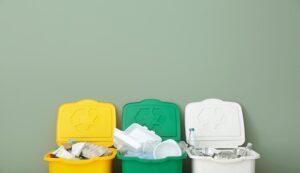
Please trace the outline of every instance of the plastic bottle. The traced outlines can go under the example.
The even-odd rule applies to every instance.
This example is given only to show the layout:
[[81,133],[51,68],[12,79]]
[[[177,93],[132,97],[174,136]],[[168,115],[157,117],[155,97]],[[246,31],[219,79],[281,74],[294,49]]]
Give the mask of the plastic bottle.
[[194,128],[190,128],[189,130],[188,145],[196,147],[196,143],[195,130]]

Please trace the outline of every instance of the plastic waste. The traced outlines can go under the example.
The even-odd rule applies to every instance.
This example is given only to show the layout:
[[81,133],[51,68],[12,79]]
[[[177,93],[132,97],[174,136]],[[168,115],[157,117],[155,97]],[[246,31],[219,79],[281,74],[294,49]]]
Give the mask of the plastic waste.
[[128,151],[137,152],[143,151],[145,149],[154,148],[153,145],[162,141],[162,139],[152,131],[148,130],[148,128],[144,126],[142,126],[136,123],[134,123],[128,127],[124,132],[116,128],[114,130],[114,145],[120,152],[124,152]]
[[197,146],[196,141],[195,133],[195,129],[194,128],[190,128],[189,130],[188,143],[189,146]]
[[182,152],[182,153],[186,153],[186,152],[188,148],[188,145],[184,142],[186,141],[180,141],[179,144],[178,144]]
[[157,145],[156,146],[153,151],[153,157],[156,159],[160,159],[165,158],[171,156],[181,156],[182,152],[180,147],[177,143],[177,142],[171,139],[164,141]]
[[204,148],[200,148],[190,147],[190,150],[193,155],[202,156],[214,157],[218,152],[219,154],[219,151],[213,148],[206,148],[208,147]]
[[202,149],[202,152],[204,156],[207,156],[212,157],[219,152],[217,150],[213,148],[208,148],[206,147]]
[[250,155],[249,153],[252,151],[253,144],[252,143],[248,143],[246,147],[244,148],[240,147],[236,149],[236,153],[238,157],[244,157]]
[[230,151],[230,150],[226,151],[221,151],[217,154],[216,154],[214,158],[219,159],[233,159],[238,158],[237,154],[233,151],[235,150]]
[[141,125],[134,123],[128,127],[124,132],[118,129],[114,129],[114,145],[122,155],[130,157],[137,157],[145,159],[157,159],[164,158],[170,156],[181,156],[182,153],[185,152],[186,144],[181,143],[181,147],[176,141],[170,139],[162,142],[162,138],[154,133],[156,132],[151,131],[146,127]]
[[160,145],[160,142],[154,141],[148,141],[144,143],[142,147],[142,152],[145,153],[152,153],[155,148],[159,143]]
[[203,152],[202,154],[202,149],[192,148],[194,147],[189,147],[189,150],[192,155],[199,156],[204,156]]
[[128,127],[124,132],[125,134],[133,139],[139,143],[143,144],[143,143],[151,141],[152,142],[161,142],[162,140],[160,136],[156,135],[154,131],[150,131],[146,126],[142,126],[136,123],[134,123]]
[[124,151],[128,150],[135,151],[140,151],[142,147],[142,143],[137,142],[135,139],[126,134],[122,131],[116,128],[114,130],[114,146],[120,151]]
[[245,157],[252,154],[248,154],[251,152],[252,148],[253,145],[250,143],[248,143],[246,147],[240,147],[232,149],[223,150],[219,150],[214,148],[197,148],[193,146],[191,146],[190,145],[189,150],[193,155],[200,156],[211,157],[217,159],[234,159],[242,157]]

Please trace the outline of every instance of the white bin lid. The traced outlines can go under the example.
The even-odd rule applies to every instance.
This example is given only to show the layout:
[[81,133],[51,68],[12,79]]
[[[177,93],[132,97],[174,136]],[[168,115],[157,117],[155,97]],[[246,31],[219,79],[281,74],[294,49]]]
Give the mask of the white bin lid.
[[202,147],[225,148],[233,148],[237,147],[241,145],[245,142],[245,134],[243,116],[242,112],[241,107],[238,103],[232,102],[227,102],[217,99],[208,99],[203,101],[190,103],[186,106],[185,111],[185,126],[186,136],[187,142],[189,137],[189,129],[194,128],[197,147],[204,148]]

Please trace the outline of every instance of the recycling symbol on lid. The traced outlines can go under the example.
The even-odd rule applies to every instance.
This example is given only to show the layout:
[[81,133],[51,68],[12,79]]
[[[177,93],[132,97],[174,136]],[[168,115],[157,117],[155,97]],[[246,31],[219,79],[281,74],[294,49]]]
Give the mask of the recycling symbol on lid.
[[71,117],[71,121],[74,128],[75,127],[77,130],[82,131],[87,131],[91,128],[90,127],[96,124],[97,116],[98,118],[99,112],[97,110],[93,109],[79,109],[81,110],[76,110]]
[[166,117],[165,114],[165,113],[162,109],[152,107],[154,108],[141,108],[137,113],[135,117],[136,122],[140,124],[148,127],[148,129],[152,130],[157,127],[161,125],[164,121]]
[[197,116],[199,122],[199,126],[200,126],[205,129],[216,130],[221,125],[224,120],[225,115],[224,112],[222,108],[208,107],[209,108],[204,108],[199,112],[198,117]]

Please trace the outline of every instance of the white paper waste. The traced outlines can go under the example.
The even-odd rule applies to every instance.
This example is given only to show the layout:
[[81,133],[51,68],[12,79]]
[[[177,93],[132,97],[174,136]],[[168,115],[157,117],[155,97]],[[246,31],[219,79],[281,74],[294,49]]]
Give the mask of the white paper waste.
[[84,148],[82,150],[82,156],[87,158],[91,158],[103,156],[107,151],[108,153],[108,148],[103,147],[95,145],[95,144],[86,143]]
[[51,154],[54,154],[56,157],[63,158],[70,160],[74,160],[78,159],[74,156],[76,155],[74,155],[69,152],[62,146],[60,147]]
[[107,156],[112,154],[112,150],[106,147],[102,147],[94,144],[84,142],[80,142],[72,145],[72,149],[71,147],[70,151],[66,150],[63,145],[53,152],[52,154],[57,157],[62,158],[69,160],[77,160],[82,158],[86,158],[88,159],[96,157]]

